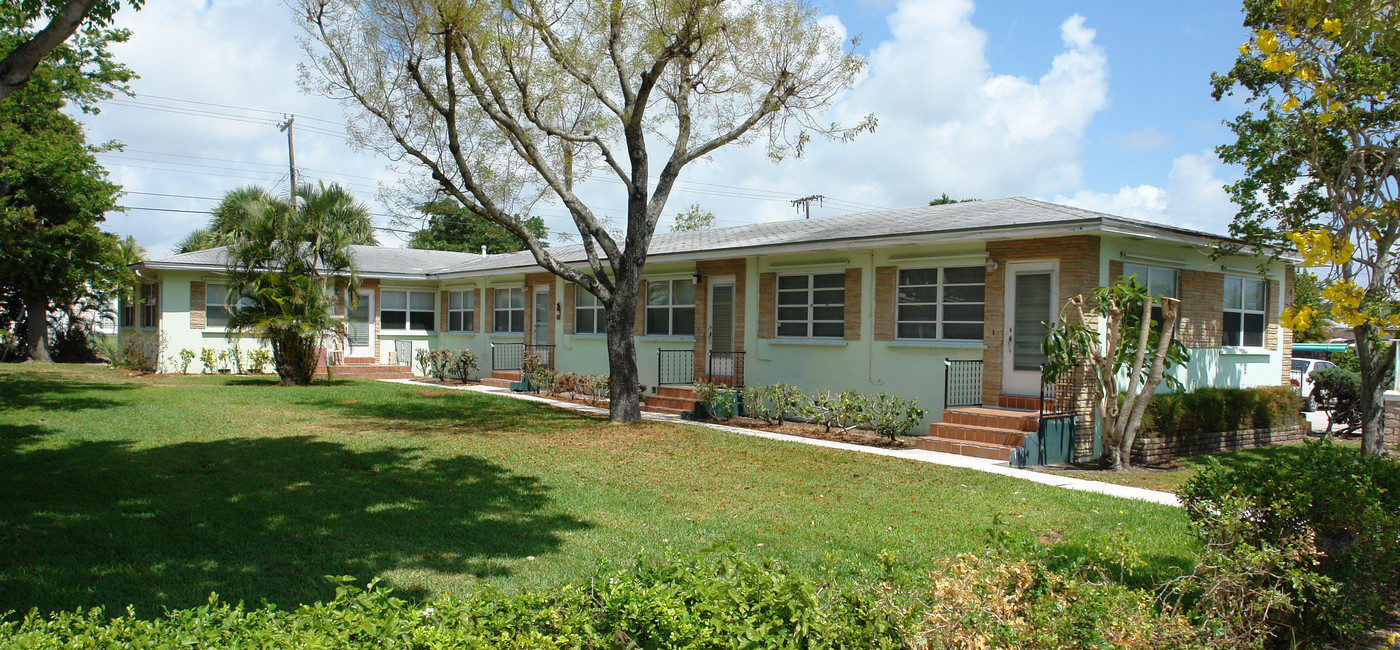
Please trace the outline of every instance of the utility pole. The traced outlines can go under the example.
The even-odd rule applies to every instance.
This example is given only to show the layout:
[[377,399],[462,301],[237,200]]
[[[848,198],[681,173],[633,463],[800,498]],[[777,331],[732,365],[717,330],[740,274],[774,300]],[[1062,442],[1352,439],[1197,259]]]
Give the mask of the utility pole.
[[278,125],[279,130],[287,133],[289,157],[290,204],[294,210],[296,206],[296,171],[294,159],[293,130],[294,115],[287,115],[285,121]]
[[810,219],[810,203],[814,201],[820,206],[825,197],[822,195],[810,195],[790,202],[793,206],[797,208],[799,212],[803,212],[806,219]]

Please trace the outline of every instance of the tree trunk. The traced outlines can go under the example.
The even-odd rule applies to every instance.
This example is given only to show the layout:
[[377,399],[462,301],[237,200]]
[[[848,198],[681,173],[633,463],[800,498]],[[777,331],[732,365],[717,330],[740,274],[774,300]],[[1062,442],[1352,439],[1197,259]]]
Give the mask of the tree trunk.
[[1363,455],[1378,455],[1384,452],[1384,431],[1382,426],[1384,397],[1386,387],[1385,378],[1393,357],[1388,356],[1383,358],[1377,356],[1382,351],[1371,343],[1369,325],[1362,325],[1354,329],[1357,345],[1357,352],[1361,366],[1359,402],[1358,406],[1362,435],[1361,451]]
[[48,323],[47,319],[48,297],[36,291],[26,293],[25,299],[26,319],[26,343],[31,361],[38,363],[53,363],[47,345]]
[[607,331],[610,383],[610,421],[614,423],[631,423],[641,420],[639,383],[634,335],[635,321],[640,285],[640,274],[635,271],[629,272],[619,272],[611,302],[607,306]]

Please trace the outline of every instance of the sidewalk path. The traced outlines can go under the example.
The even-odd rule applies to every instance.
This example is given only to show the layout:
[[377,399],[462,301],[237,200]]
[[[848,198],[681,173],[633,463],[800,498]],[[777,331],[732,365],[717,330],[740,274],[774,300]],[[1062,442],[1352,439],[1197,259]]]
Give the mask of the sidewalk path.
[[[1170,493],[1013,468],[1004,462],[915,449],[887,449],[756,430],[714,423],[683,420],[679,416],[642,411],[645,420],[675,422],[705,427],[737,434],[862,453],[900,458],[920,462],[963,468],[1025,480],[1050,486],[1144,501],[1179,508],[1180,503],[1176,496]],[[479,385],[431,385],[439,388],[487,393],[518,399],[543,403],[559,408],[606,415],[607,409],[554,400],[504,389]],[[390,383],[416,383],[407,379],[384,379]]]

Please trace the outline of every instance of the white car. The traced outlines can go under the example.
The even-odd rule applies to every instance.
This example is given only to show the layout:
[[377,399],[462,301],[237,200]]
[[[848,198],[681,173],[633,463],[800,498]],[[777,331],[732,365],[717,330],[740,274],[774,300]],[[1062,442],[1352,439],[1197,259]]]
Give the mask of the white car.
[[1323,360],[1302,358],[1293,358],[1290,379],[1293,388],[1299,391],[1303,399],[1303,411],[1315,411],[1317,406],[1312,394],[1314,389],[1314,382],[1310,375],[1313,371],[1336,367],[1332,362]]

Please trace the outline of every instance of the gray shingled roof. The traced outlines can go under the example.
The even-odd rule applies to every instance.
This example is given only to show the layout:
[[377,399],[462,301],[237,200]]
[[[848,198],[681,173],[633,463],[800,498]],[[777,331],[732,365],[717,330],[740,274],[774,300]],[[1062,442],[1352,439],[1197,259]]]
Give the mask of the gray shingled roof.
[[[1221,236],[1018,197],[881,211],[818,218],[755,224],[691,232],[659,233],[653,239],[649,255],[686,254],[790,245],[950,233],[992,231],[1010,228],[1061,226],[1073,224],[1115,225],[1221,240]],[[367,275],[442,275],[534,267],[534,257],[529,251],[485,257],[470,253],[361,246],[354,246],[351,253],[360,273]],[[223,267],[226,249],[215,248],[150,261],[152,267]],[[581,245],[550,247],[551,256],[567,264],[587,261]]]

